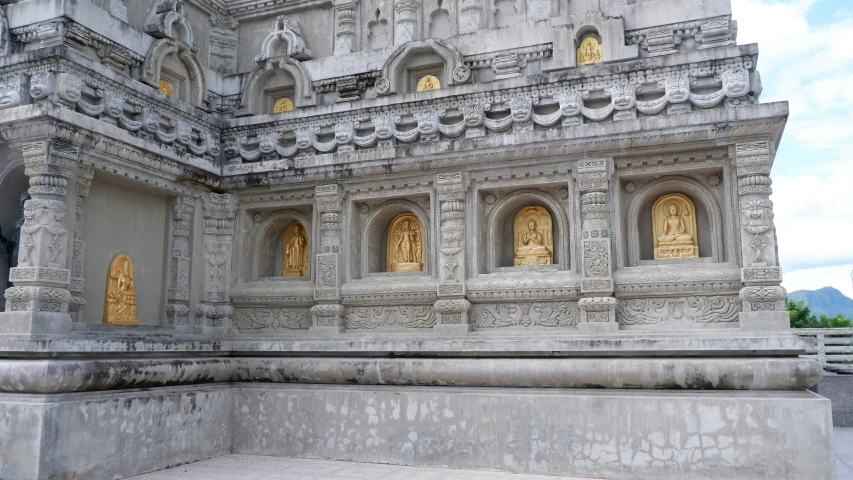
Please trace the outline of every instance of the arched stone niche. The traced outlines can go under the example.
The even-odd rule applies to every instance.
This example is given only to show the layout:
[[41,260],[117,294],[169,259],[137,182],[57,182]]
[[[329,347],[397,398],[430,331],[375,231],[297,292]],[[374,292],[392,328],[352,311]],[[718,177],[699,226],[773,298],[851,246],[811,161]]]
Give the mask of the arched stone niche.
[[496,202],[488,217],[485,242],[486,246],[486,273],[492,273],[501,268],[514,266],[515,250],[514,235],[514,221],[519,211],[530,206],[539,206],[543,208],[551,215],[553,235],[553,263],[550,268],[565,270],[569,267],[568,244],[568,220],[565,211],[560,202],[549,194],[538,190],[529,189],[516,192],[502,198]]
[[[272,214],[265,218],[254,230],[249,247],[252,265],[250,281],[266,278],[274,278],[284,280],[308,280],[312,277],[313,259],[313,233],[311,219],[301,212],[293,210],[284,210]],[[295,221],[301,224],[304,229],[303,233],[307,240],[308,260],[308,275],[303,277],[299,276],[284,276],[282,271],[283,261],[282,239],[285,232]]]
[[394,273],[397,275],[432,275],[433,270],[432,253],[432,231],[428,213],[421,207],[413,202],[406,200],[393,200],[385,203],[375,209],[367,220],[360,236],[361,248],[360,256],[361,262],[360,274],[363,279],[371,274],[386,273],[389,229],[393,220],[402,214],[411,213],[417,218],[423,233],[423,256],[424,266],[423,271]]
[[238,114],[241,116],[273,113],[271,107],[278,98],[285,97],[290,98],[296,108],[308,107],[316,104],[316,97],[310,75],[299,61],[286,57],[279,57],[261,61],[248,77],[242,96]]
[[722,211],[718,201],[708,187],[693,179],[682,176],[667,176],[650,182],[638,189],[629,204],[626,213],[628,267],[639,266],[641,262],[654,261],[654,236],[652,218],[652,207],[657,200],[664,195],[672,193],[680,193],[689,198],[695,206],[699,251],[699,259],[661,260],[657,262],[678,262],[703,261],[724,262],[724,248]]
[[410,72],[414,72],[416,76],[420,73],[429,74],[429,70],[439,68],[442,86],[468,83],[471,78],[471,69],[465,65],[460,51],[443,40],[432,38],[429,39],[409,42],[396,49],[389,57],[384,64],[381,78],[377,80],[375,88],[378,95],[385,95],[409,93],[409,85]]
[[162,82],[168,83],[174,93],[174,98],[201,108],[206,108],[207,98],[206,80],[204,70],[195,53],[187,43],[170,38],[164,38],[153,43],[146,57],[143,70],[143,82],[161,91]]
[[187,18],[187,12],[183,0],[161,0],[151,7],[150,13],[146,22],[145,30],[149,35],[159,39],[170,38],[181,42],[189,46],[193,45],[193,34],[192,29]]
[[[23,158],[18,152],[10,153],[4,150],[2,154],[5,159],[0,170],[0,234],[8,241],[12,241],[16,222],[22,217],[20,202],[21,193],[26,192],[29,187],[29,180],[25,172]],[[2,297],[2,293],[8,288],[9,266],[4,251],[6,247],[3,241],[0,245],[0,312],[5,310],[5,301]]]

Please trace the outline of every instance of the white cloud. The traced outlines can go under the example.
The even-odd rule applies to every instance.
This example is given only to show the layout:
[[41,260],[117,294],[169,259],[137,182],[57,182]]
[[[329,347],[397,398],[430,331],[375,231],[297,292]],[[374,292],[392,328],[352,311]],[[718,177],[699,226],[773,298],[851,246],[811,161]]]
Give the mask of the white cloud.
[[739,26],[738,38],[739,44],[758,43],[760,48],[758,65],[765,87],[762,102],[788,100],[791,113],[779,157],[785,158],[784,165],[777,164],[773,180],[775,212],[781,262],[786,271],[785,284],[789,290],[814,289],[831,284],[853,297],[849,274],[853,266],[853,150],[853,51],[853,19],[843,15],[819,26],[810,25],[807,20],[809,8],[828,0],[732,0],[733,15]]

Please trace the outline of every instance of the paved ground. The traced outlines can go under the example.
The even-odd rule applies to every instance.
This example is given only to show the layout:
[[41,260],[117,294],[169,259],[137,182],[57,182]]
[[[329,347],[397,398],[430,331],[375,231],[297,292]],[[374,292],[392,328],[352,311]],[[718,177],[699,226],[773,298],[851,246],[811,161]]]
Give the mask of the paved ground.
[[[578,480],[573,477],[560,477],[536,475],[518,475],[500,472],[421,467],[410,467],[298,458],[257,456],[232,454],[148,474],[133,477],[133,480],[397,480]],[[837,480],[853,480],[853,428],[835,428]]]

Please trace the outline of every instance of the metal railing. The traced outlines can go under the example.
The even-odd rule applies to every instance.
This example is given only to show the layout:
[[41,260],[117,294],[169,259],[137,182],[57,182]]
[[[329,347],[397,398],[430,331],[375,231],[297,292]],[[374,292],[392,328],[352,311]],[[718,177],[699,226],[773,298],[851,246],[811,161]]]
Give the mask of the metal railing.
[[815,338],[815,345],[807,350],[807,354],[801,357],[817,359],[822,365],[843,364],[853,364],[853,328],[829,328],[825,329],[793,329],[792,332],[802,337]]

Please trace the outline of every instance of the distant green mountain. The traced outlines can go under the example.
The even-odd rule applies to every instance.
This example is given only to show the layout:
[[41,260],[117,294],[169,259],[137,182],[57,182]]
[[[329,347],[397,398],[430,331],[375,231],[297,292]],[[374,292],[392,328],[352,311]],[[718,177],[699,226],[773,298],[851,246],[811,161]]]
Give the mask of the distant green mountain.
[[808,305],[813,313],[817,315],[822,313],[828,316],[833,316],[838,313],[841,313],[849,318],[853,318],[853,299],[849,298],[833,287],[825,287],[817,290],[801,290],[789,293],[787,294],[789,299],[802,301]]

